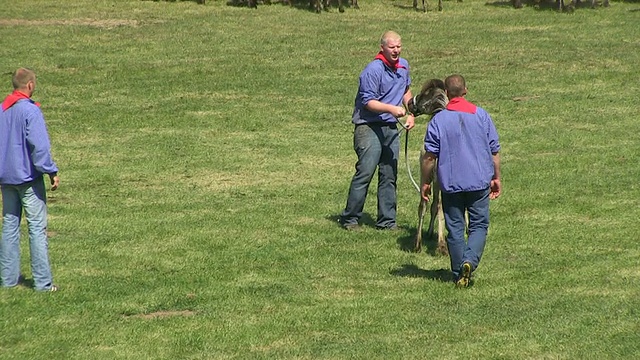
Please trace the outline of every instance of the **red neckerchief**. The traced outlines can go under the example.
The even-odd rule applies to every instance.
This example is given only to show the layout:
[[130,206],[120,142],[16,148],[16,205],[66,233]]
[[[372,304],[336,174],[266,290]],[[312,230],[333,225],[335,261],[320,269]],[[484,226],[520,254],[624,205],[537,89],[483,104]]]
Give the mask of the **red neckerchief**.
[[385,58],[381,50],[376,56],[373,60],[380,60],[388,67],[394,71],[401,68],[406,69],[406,67],[402,65],[401,65],[399,60],[394,63],[388,62],[390,61],[386,58]]
[[22,99],[27,99],[31,102],[35,104],[36,106],[40,106],[40,103],[34,101],[30,99],[30,97],[23,93],[17,90],[14,91],[14,92],[7,96],[3,102],[2,103],[2,110],[5,111],[15,104],[18,101]]
[[447,110],[464,112],[467,113],[475,114],[477,109],[476,105],[473,104],[461,97],[457,97],[452,99],[451,99],[446,107]]

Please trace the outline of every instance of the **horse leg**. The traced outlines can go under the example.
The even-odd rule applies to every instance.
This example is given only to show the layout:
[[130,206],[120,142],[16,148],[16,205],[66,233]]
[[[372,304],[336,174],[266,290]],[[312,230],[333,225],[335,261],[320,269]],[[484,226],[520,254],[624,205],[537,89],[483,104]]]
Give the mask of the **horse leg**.
[[443,9],[442,0],[438,0],[438,11],[442,11]]
[[434,237],[435,226],[437,214],[438,200],[438,192],[434,190],[430,207],[430,217],[429,226],[427,232],[429,239],[433,239]]
[[321,11],[322,6],[321,1],[323,0],[310,0],[309,4],[309,8],[312,9],[314,9],[316,13],[320,13]]
[[433,178],[431,189],[432,195],[430,209],[430,217],[429,226],[427,232],[427,234],[430,240],[433,239],[435,223],[437,211],[437,204],[439,200],[439,191],[440,193],[439,185],[437,181],[437,164],[432,171],[432,180]]
[[418,212],[418,223],[414,251],[416,252],[420,252],[422,248],[422,233],[424,222],[424,218],[426,211],[426,201],[420,197],[420,200]]
[[435,218],[436,216],[438,221],[438,225],[437,244],[436,253],[444,256],[448,256],[448,248],[446,243],[445,232],[445,222],[442,204],[442,199],[441,194],[439,188],[436,196],[438,197],[434,196],[434,204],[432,205],[432,209],[435,208]]
[[435,234],[434,235],[436,220],[438,224],[437,237],[437,242],[436,253],[444,256],[448,256],[448,250],[446,242],[445,233],[445,224],[444,215],[442,207],[442,202],[440,194],[440,190],[439,189],[434,192],[430,209],[430,221],[429,226],[427,233],[429,239],[433,239]]
[[431,208],[430,236],[433,238],[433,228],[437,217],[438,225],[437,242],[436,253],[444,256],[448,256],[448,249],[445,237],[445,222],[442,204],[442,199],[440,185],[436,170],[434,169],[433,183],[432,184],[433,194]]
[[[413,9],[417,11],[418,9],[418,0],[413,0]],[[422,0],[422,11],[426,13],[425,0]]]
[[359,9],[358,0],[351,0],[351,6],[355,9]]

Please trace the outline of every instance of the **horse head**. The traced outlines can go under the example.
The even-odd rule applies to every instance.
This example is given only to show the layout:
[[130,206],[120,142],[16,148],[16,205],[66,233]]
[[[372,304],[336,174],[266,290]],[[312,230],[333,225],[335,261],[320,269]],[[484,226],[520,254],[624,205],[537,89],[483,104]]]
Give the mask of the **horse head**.
[[429,115],[433,115],[445,108],[448,102],[448,99],[445,93],[445,89],[444,82],[439,79],[431,79],[424,84],[420,93],[408,101],[408,111],[416,117],[424,114]]

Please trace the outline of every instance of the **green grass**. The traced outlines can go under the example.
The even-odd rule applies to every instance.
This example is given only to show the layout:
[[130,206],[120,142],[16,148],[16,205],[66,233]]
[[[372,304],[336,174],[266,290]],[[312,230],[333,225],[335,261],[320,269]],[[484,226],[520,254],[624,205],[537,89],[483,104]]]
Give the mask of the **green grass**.
[[[10,93],[10,73],[21,65],[34,68],[40,76],[35,99],[42,103],[62,181],[59,191],[50,192],[50,255],[58,294],[40,294],[23,287],[0,291],[0,359],[634,359],[640,357],[638,241],[640,130],[638,119],[640,44],[637,2],[613,2],[611,8],[580,8],[571,14],[530,6],[515,11],[507,2],[445,1],[443,12],[414,13],[408,1],[360,1],[360,9],[316,14],[303,8],[261,4],[257,10],[228,6],[221,0],[199,5],[191,1],[83,0],[33,1],[4,4],[0,22],[0,90]],[[398,189],[400,234],[378,232],[369,227],[361,234],[341,231],[335,220],[344,206],[355,159],[350,118],[359,72],[378,50],[378,36],[390,28],[403,35],[404,56],[410,61],[415,93],[425,80],[460,72],[468,79],[469,99],[491,112],[501,136],[504,192],[491,206],[492,220],[487,247],[473,287],[460,291],[447,281],[448,258],[406,252],[415,234],[417,197],[401,162]],[[415,175],[426,118],[409,134],[409,158]],[[375,189],[372,185],[365,209],[365,222],[375,215]],[[23,232],[23,273],[30,279],[27,231]]]

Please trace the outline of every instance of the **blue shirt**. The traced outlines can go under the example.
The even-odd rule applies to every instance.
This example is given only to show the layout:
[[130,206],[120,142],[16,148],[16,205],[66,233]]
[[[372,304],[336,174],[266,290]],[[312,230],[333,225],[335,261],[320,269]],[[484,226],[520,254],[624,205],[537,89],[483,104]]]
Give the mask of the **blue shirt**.
[[374,60],[367,65],[360,75],[359,80],[359,86],[355,101],[355,106],[352,117],[352,122],[357,125],[367,123],[385,123],[396,124],[397,120],[394,116],[388,113],[378,113],[370,111],[365,107],[368,102],[372,100],[377,100],[383,103],[390,104],[397,106],[401,106],[403,97],[411,83],[409,72],[409,63],[403,58],[399,58],[398,69],[392,69],[388,67],[380,60]]
[[58,169],[50,154],[50,143],[43,115],[38,106],[28,99],[18,101],[5,111],[0,110],[0,185],[18,185],[35,180],[45,174],[57,173]]
[[[442,191],[449,193],[463,192],[483,190],[489,188],[494,172],[493,154],[497,154],[500,149],[498,134],[492,119],[485,110],[472,104],[461,98],[455,98],[450,102],[450,106],[436,114],[431,120],[428,125],[424,143],[425,150],[437,156],[438,160],[437,171]],[[462,107],[455,105],[461,103]],[[456,108],[464,110],[451,110]]]

